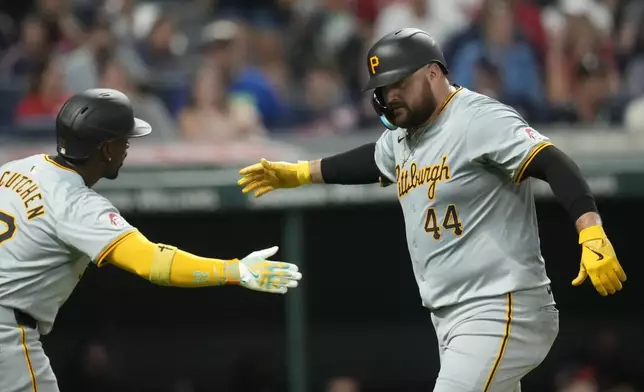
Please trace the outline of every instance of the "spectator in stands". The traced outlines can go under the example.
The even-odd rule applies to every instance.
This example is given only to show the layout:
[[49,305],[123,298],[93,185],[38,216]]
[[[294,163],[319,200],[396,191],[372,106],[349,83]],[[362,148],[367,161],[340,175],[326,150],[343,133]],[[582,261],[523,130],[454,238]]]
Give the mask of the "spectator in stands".
[[474,85],[474,90],[498,100],[503,100],[502,95],[502,80],[499,69],[494,63],[485,57],[483,57],[475,64]]
[[202,41],[206,56],[210,63],[221,70],[225,88],[233,95],[237,95],[246,99],[251,99],[261,117],[261,121],[264,127],[271,131],[277,131],[282,124],[286,110],[284,101],[280,96],[279,91],[270,81],[268,75],[259,68],[248,64],[248,31],[239,23],[222,19],[204,27]]
[[466,10],[478,8],[483,0],[453,0],[449,1],[439,0],[405,0],[392,2],[380,11],[374,27],[374,39],[378,39],[388,33],[402,28],[413,27],[421,29],[428,32],[441,44],[445,43],[450,36],[468,25],[471,19]]
[[49,123],[56,117],[57,112],[70,95],[65,89],[63,81],[63,71],[61,58],[57,56],[52,56],[38,63],[30,77],[30,83],[29,90],[26,96],[19,102],[16,114],[16,119],[18,123],[22,125],[39,122],[43,121]]
[[302,29],[295,34],[293,46],[289,49],[291,67],[294,71],[294,78],[303,78],[310,67],[316,62],[332,63],[336,65],[352,100],[356,102],[360,100],[362,96],[361,90],[364,84],[364,37],[362,37],[359,22],[354,13],[351,0],[323,0],[315,11],[305,19]]
[[562,9],[564,18],[562,24],[555,29],[551,27],[548,32],[549,36],[548,52],[546,62],[546,84],[549,103],[556,107],[565,106],[576,99],[575,95],[581,89],[574,85],[578,82],[587,82],[586,78],[580,77],[579,70],[580,64],[591,59],[597,58],[607,76],[609,83],[605,87],[609,90],[611,95],[618,91],[619,85],[619,77],[610,41],[600,26],[607,22],[601,22],[602,18],[594,16],[602,11],[594,11],[594,3],[586,0],[581,0],[577,3],[566,0]]
[[301,90],[303,94],[296,94],[292,106],[292,121],[291,126],[302,127],[311,132],[331,133],[336,132],[345,132],[355,129],[358,116],[355,109],[351,104],[341,78],[335,68],[323,64],[319,64],[310,69],[304,79]]
[[112,33],[108,21],[98,18],[91,28],[87,41],[81,46],[65,57],[65,78],[67,90],[75,93],[99,86],[101,77],[99,69],[108,58],[115,56],[125,65],[130,77],[139,79],[144,77],[146,70],[137,53],[125,46],[118,45]]
[[240,96],[232,97],[226,92],[223,76],[219,70],[206,62],[198,72],[193,87],[193,91],[189,105],[181,111],[179,118],[181,132],[187,140],[207,140],[224,141],[246,139],[250,137],[262,136],[264,132],[259,115],[250,101]]
[[73,9],[74,3],[69,0],[37,0],[36,3],[39,14],[44,15],[55,23],[60,32],[60,47],[61,51],[66,52],[75,48],[83,43],[86,39],[86,35],[80,23],[74,14]]
[[167,13],[162,13],[153,24],[149,32],[145,41],[141,42],[138,47],[139,53],[145,63],[153,73],[163,73],[182,72],[180,57],[181,49],[176,46],[176,38],[178,33],[176,29],[177,21],[173,16]]
[[178,18],[167,11],[161,11],[161,13],[155,20],[145,39],[137,44],[137,50],[149,72],[148,80],[155,90],[155,93],[159,95],[172,115],[176,116],[185,104],[189,89],[189,72],[182,56],[187,48],[183,33],[177,29]]
[[508,0],[490,0],[486,6],[483,17],[483,34],[480,38],[474,39],[457,51],[453,62],[450,66],[451,80],[455,83],[474,89],[476,70],[477,63],[484,57],[488,59],[500,70],[502,85],[501,95],[504,103],[512,105],[519,104],[527,109],[527,116],[529,121],[538,121],[544,96],[542,83],[537,60],[530,46],[525,42],[519,39],[515,28],[514,17]]
[[150,136],[151,140],[173,141],[177,139],[179,135],[176,123],[165,106],[158,97],[145,91],[142,87],[141,81],[133,79],[128,73],[123,63],[116,57],[112,57],[105,62],[102,73],[101,86],[118,90],[127,95],[132,104],[135,116],[144,120],[151,124],[153,131]]
[[264,24],[252,26],[250,30],[251,38],[249,43],[252,56],[249,60],[255,65],[258,71],[262,73],[280,101],[285,102],[290,91],[289,86],[291,74],[286,61],[285,50],[285,36],[278,26],[272,23],[266,22]]
[[637,16],[627,23],[633,25],[627,27],[628,30],[632,29],[632,31],[625,32],[626,35],[633,35],[630,39],[632,42],[627,49],[629,60],[626,64],[626,68],[624,78],[624,88],[630,98],[634,98],[644,96],[644,3],[632,3],[639,8],[628,9]]
[[608,104],[611,97],[609,74],[609,66],[600,58],[593,54],[589,53],[580,62],[571,84],[573,89],[570,100],[566,103],[553,106],[551,121],[573,124],[577,123],[588,124],[607,124],[611,122],[612,115],[611,111],[612,107]]
[[25,77],[31,73],[37,64],[47,58],[54,49],[57,41],[57,28],[51,21],[38,14],[33,14],[28,16],[22,21],[19,41],[12,46],[2,57],[0,61],[0,76],[7,81],[15,81],[15,78]]
[[616,27],[615,36],[615,51],[620,71],[624,71],[628,74],[627,68],[633,59],[644,53],[644,34],[643,30],[644,14],[644,2],[637,0],[623,1],[619,1],[615,7],[616,17],[620,23]]
[[110,20],[111,28],[113,34],[120,43],[129,44],[133,43],[135,39],[135,20],[136,0],[107,0],[104,5],[106,18]]
[[533,0],[510,0],[513,10],[515,23],[525,39],[531,45],[539,59],[539,64],[544,65],[547,51],[547,37],[545,29],[542,23],[542,16],[540,8],[535,4]]

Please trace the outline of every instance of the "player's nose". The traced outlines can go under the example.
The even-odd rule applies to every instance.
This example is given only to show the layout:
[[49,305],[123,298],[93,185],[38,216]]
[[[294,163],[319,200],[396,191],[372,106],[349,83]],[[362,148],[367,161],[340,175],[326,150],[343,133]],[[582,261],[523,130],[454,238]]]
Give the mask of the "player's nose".
[[384,91],[384,96],[386,105],[389,107],[395,106],[397,104],[399,105],[401,102],[400,96],[395,88],[389,88]]

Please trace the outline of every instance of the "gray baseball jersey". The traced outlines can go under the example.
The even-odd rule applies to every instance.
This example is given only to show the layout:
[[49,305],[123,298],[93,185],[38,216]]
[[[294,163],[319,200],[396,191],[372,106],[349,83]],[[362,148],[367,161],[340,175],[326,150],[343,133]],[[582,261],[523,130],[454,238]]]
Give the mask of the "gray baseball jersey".
[[6,163],[0,167],[0,306],[21,310],[37,319],[39,332],[44,335],[50,332],[59,309],[72,292],[90,261],[100,264],[112,248],[121,240],[137,230],[121,217],[118,210],[106,199],[86,186],[81,176],[74,171],[58,164],[45,155],[37,155]]
[[460,87],[446,102],[433,123],[415,139],[406,140],[406,130],[386,131],[376,143],[375,160],[382,174],[395,184],[405,220],[407,240],[416,279],[424,306],[434,309],[476,298],[496,296],[519,290],[544,286],[550,283],[540,251],[536,213],[530,181],[519,182],[525,169],[536,153],[550,144],[549,140],[530,127],[515,110],[488,97]]

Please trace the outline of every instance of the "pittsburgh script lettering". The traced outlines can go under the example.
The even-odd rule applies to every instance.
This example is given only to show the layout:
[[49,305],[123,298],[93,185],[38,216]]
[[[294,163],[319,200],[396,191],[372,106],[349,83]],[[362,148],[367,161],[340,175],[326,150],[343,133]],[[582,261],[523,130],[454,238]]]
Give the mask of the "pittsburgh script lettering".
[[436,193],[436,183],[443,181],[447,181],[451,179],[450,166],[446,163],[448,156],[444,154],[441,163],[418,168],[417,162],[412,162],[409,170],[405,169],[401,169],[400,165],[396,165],[396,179],[398,190],[399,199],[405,196],[412,190],[423,185],[428,184],[427,195],[430,200],[434,200]]

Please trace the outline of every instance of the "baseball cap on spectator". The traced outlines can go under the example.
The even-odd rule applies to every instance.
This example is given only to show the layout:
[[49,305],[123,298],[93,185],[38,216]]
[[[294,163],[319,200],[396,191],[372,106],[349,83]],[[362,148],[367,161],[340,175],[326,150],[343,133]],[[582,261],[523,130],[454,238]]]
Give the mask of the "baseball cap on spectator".
[[211,23],[203,27],[201,38],[201,46],[205,48],[215,44],[227,44],[234,40],[240,32],[240,26],[237,22],[229,20],[220,20]]
[[591,23],[605,35],[609,35],[613,28],[613,18],[609,9],[604,5],[594,0],[559,0],[559,5],[563,14],[571,16],[583,17],[587,17]]

